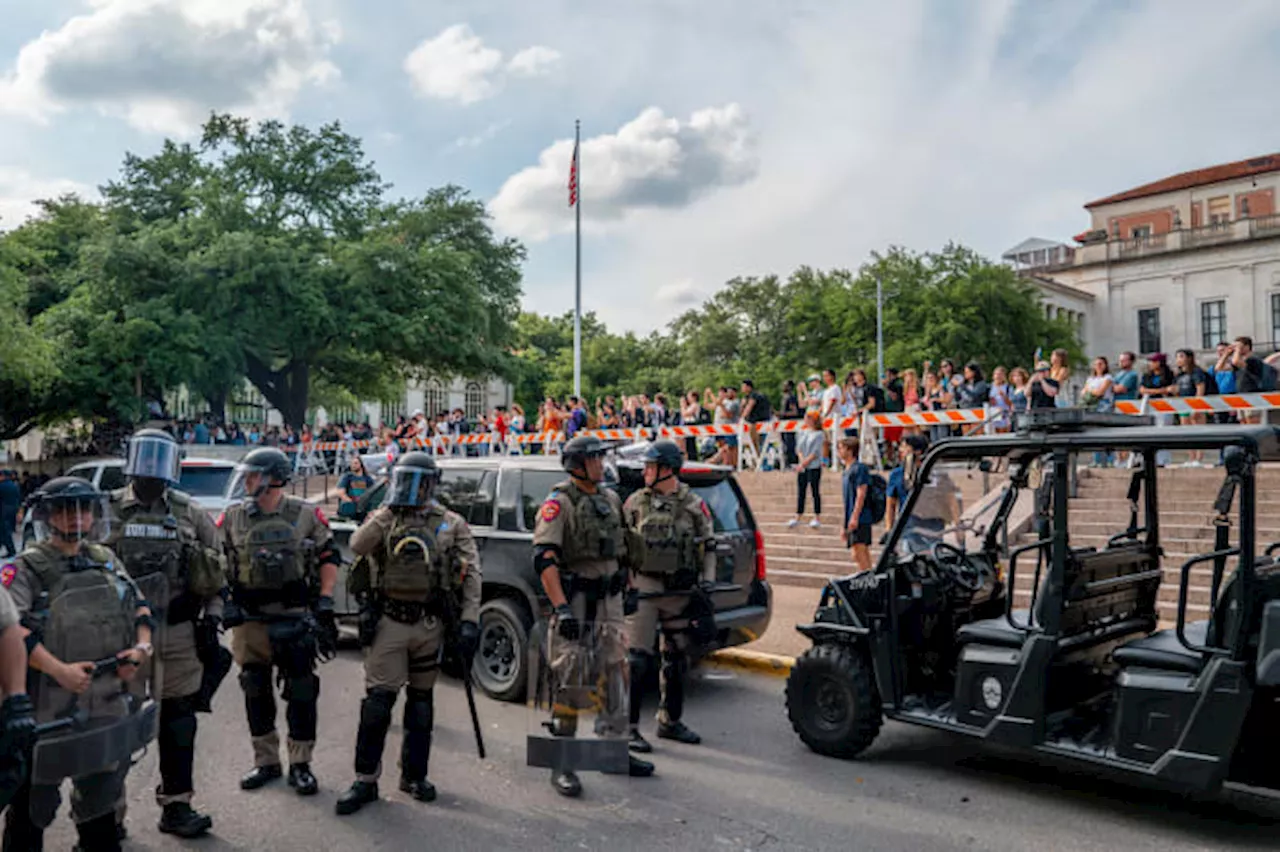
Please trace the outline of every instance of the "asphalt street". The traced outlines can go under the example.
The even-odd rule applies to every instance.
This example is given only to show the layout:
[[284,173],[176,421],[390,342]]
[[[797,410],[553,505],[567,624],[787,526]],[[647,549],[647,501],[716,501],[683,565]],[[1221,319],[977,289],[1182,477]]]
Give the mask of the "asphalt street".
[[[153,789],[158,781],[155,754],[147,754],[130,773],[129,850],[283,850],[402,849],[465,850],[650,850],[658,848],[713,850],[1058,850],[1276,849],[1280,835],[1280,804],[1238,795],[1197,802],[985,751],[970,742],[940,733],[890,723],[861,761],[845,762],[816,756],[796,740],[784,715],[782,680],[707,668],[696,673],[686,720],[705,736],[702,747],[679,746],[655,740],[658,775],[650,780],[584,774],[584,798],[565,801],[550,788],[546,771],[524,766],[529,710],[478,698],[490,756],[482,763],[476,757],[462,690],[456,681],[444,681],[437,690],[437,729],[430,776],[441,793],[435,804],[416,803],[397,791],[399,727],[391,729],[381,801],[342,819],[333,814],[334,799],[351,780],[354,733],[363,691],[359,655],[348,650],[323,668],[320,741],[314,766],[323,788],[317,797],[300,799],[282,781],[254,793],[240,792],[236,781],[252,759],[239,689],[233,673],[220,690],[212,716],[202,716],[196,777],[198,804],[214,816],[214,835],[198,841],[181,841],[158,834]],[[63,811],[47,837],[47,849],[69,849],[75,835]]]

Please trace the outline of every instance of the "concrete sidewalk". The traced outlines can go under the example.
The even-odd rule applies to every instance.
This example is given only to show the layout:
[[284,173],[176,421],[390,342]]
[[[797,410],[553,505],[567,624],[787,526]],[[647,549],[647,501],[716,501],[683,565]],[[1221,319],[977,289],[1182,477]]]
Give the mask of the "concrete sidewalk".
[[773,609],[769,628],[761,638],[742,647],[748,651],[792,657],[797,656],[809,648],[811,643],[795,629],[795,625],[811,623],[822,589],[783,585],[773,585]]

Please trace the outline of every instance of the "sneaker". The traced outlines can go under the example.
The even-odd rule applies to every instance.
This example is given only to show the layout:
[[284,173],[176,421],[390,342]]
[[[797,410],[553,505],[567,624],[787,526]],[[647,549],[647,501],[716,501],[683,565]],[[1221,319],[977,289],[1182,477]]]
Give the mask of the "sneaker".
[[813,529],[818,529],[822,526],[820,521],[815,518],[809,523],[809,527]]
[[798,519],[792,518],[786,524],[788,528],[793,528],[797,527],[799,522]]
[[682,722],[675,722],[668,725],[659,725],[657,732],[659,738],[671,740],[686,744],[693,745],[701,743],[701,737],[690,729]]

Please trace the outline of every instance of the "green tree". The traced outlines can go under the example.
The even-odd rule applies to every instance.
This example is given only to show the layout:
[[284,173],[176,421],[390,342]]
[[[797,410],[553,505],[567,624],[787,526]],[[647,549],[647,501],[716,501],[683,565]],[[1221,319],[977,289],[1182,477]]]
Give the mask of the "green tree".
[[22,270],[23,264],[32,262],[25,250],[15,241],[0,237],[0,329],[4,329],[0,336],[0,441],[21,437],[36,425],[45,409],[47,392],[56,375],[51,344],[30,324],[28,317],[28,281]]

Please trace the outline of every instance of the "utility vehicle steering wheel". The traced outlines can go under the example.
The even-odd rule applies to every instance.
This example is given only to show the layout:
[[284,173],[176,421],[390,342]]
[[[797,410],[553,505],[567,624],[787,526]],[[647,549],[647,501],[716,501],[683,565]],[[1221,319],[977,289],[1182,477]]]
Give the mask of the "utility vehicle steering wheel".
[[966,553],[959,548],[943,540],[934,543],[930,553],[933,561],[959,587],[971,593],[981,590],[985,584],[985,572],[971,563]]

